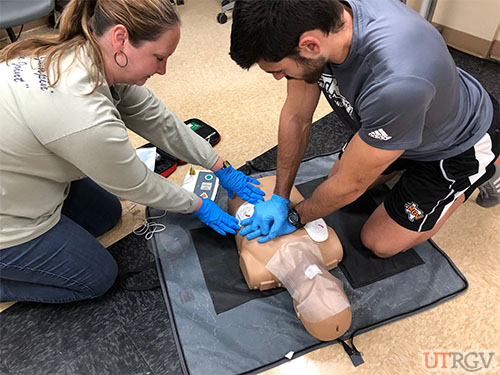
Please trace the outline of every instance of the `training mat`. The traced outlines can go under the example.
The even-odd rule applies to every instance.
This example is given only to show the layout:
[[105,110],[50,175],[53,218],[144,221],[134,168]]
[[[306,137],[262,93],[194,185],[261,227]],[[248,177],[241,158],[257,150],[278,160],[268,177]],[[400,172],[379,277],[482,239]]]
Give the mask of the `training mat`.
[[[248,291],[242,275],[238,276],[237,248],[232,246],[228,236],[223,240],[213,231],[203,230],[204,225],[191,215],[169,214],[157,221],[167,226],[166,230],[155,234],[152,243],[157,252],[158,267],[184,373],[193,374],[233,374],[260,371],[286,361],[284,356],[291,351],[297,356],[330,343],[321,343],[307,333],[293,310],[292,299],[286,290],[273,291],[272,295],[263,295],[258,291]],[[339,266],[330,272],[342,281],[351,305],[353,319],[351,327],[340,339],[346,340],[355,335],[424,310],[456,296],[467,288],[467,281],[446,255],[430,240],[414,248],[415,257],[411,257],[409,267],[404,261],[402,266],[397,262],[397,271],[367,285],[353,287]],[[311,159],[302,164],[297,177],[296,185],[307,183],[326,175],[336,155]],[[343,215],[342,219],[347,227],[356,222],[350,217],[359,216],[365,221],[370,212],[369,204],[356,206],[366,211]],[[220,188],[216,201],[224,210],[227,206],[227,194]],[[337,231],[335,220],[327,216],[326,221]],[[215,271],[229,267],[231,276],[227,277],[228,273]],[[375,193],[370,199],[381,199]],[[156,210],[150,209],[150,215],[154,215]],[[253,297],[241,297],[249,293]],[[358,348],[366,352],[370,348]]]
[[191,237],[193,241],[204,277],[207,289],[209,291],[216,314],[220,314],[255,298],[260,298],[273,295],[284,290],[283,288],[277,288],[262,292],[256,293],[249,290],[240,270],[239,263],[239,256],[236,250],[234,236],[223,236],[216,233],[209,227],[194,229],[190,231]]

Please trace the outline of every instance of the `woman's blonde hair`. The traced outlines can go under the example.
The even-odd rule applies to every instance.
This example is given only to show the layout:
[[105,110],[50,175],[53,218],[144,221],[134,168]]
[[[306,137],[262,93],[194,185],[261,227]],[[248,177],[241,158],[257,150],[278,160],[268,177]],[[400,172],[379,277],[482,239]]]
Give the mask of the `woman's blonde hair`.
[[91,79],[95,82],[92,92],[103,83],[104,64],[102,53],[96,38],[101,36],[111,27],[118,24],[125,26],[128,32],[130,42],[137,48],[145,41],[155,41],[166,31],[181,23],[179,17],[173,4],[168,0],[71,0],[66,6],[61,16],[58,35],[43,36],[24,39],[11,44],[0,50],[0,62],[8,62],[12,59],[20,56],[39,57],[44,56],[44,67],[46,71],[55,63],[52,79],[49,83],[52,87],[59,81],[61,74],[61,59],[66,52],[75,48],[75,56],[79,55],[78,51],[87,41],[89,45],[88,53],[92,63],[92,67],[87,67]]

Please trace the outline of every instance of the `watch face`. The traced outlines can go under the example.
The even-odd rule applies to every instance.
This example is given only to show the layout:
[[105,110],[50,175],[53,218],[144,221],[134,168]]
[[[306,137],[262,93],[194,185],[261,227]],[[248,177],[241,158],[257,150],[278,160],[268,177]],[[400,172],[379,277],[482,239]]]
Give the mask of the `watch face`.
[[290,210],[288,214],[288,220],[290,224],[297,227],[300,226],[300,221],[298,213],[294,210]]

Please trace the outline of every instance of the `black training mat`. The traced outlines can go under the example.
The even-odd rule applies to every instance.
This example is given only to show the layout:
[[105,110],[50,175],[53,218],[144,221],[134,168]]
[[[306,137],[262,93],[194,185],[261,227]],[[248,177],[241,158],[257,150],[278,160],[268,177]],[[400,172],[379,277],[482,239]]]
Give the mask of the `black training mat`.
[[[423,264],[423,261],[413,249],[390,258],[384,259],[375,256],[360,243],[359,235],[366,216],[366,209],[373,210],[376,206],[375,197],[371,194],[365,194],[355,202],[336,213],[325,218],[326,222],[335,229],[344,248],[344,257],[340,267],[353,290],[399,273],[416,266]],[[233,236],[221,236],[208,227],[189,230],[199,260],[207,288],[210,294],[216,314],[222,313],[253,299],[267,297],[286,290],[282,287],[262,292],[249,290],[239,267],[239,258]],[[305,196],[309,196],[324,178],[320,178],[297,186],[298,190]]]
[[239,258],[234,240],[234,236],[223,236],[206,227],[190,230],[194,246],[196,250],[207,287],[210,293],[216,314],[220,314],[253,299],[265,297],[281,292],[286,289],[278,288],[262,292],[255,292],[249,291],[239,267]]
[[[362,244],[360,236],[361,230],[367,217],[366,212],[372,212],[377,207],[386,191],[383,187],[378,187],[363,195],[354,202],[331,215],[324,218],[326,223],[335,230],[343,246],[344,256],[339,266],[354,290],[399,273],[424,263],[413,248],[389,258],[383,259],[376,256]],[[310,196],[314,190],[325,178],[319,178],[296,187],[304,197]]]
[[[233,240],[218,235],[190,215],[170,214],[156,221],[167,226],[167,231],[155,234],[152,242],[158,253],[158,267],[168,309],[179,348],[178,352],[185,374],[236,374],[263,370],[286,361],[284,356],[291,351],[297,356],[319,347],[337,342],[322,343],[308,334],[294,312],[290,295],[284,288],[269,294],[248,290],[239,269],[237,251]],[[347,340],[358,334],[427,309],[456,296],[467,289],[467,281],[446,255],[433,242],[428,241],[403,254],[396,260],[376,259],[376,265],[364,251],[355,252],[356,243],[349,239],[360,227],[384,192],[373,193],[350,207],[346,207],[346,212],[340,211],[324,219],[335,229],[345,248],[346,260],[352,252],[352,261],[345,267],[351,274],[351,281],[339,266],[330,272],[342,281],[353,312],[353,321],[349,331],[340,339]],[[310,160],[302,163],[296,183],[305,196],[329,171],[337,155],[331,155]],[[227,194],[222,189],[215,200],[223,208],[227,208]],[[354,276],[370,268],[375,268],[359,281]],[[337,227],[336,220],[341,221],[346,227]],[[155,215],[155,210],[150,209],[150,215]],[[370,348],[358,348],[366,352]],[[253,177],[261,177],[264,173]]]

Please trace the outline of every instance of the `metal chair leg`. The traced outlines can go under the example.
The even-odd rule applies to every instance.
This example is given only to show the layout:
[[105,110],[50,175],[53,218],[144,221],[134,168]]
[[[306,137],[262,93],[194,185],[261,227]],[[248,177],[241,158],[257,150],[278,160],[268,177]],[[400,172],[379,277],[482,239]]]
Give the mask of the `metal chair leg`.
[[14,42],[18,39],[17,38],[12,28],[7,28],[6,30],[9,37],[11,41],[12,42]]

